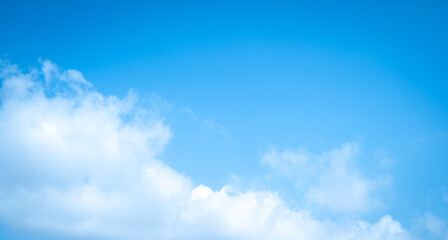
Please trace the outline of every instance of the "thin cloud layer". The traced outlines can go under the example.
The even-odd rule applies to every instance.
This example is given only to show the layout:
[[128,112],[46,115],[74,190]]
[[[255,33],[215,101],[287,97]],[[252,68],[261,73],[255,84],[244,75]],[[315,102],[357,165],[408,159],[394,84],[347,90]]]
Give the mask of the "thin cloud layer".
[[415,221],[415,227],[426,232],[428,236],[427,237],[438,239],[448,240],[448,224],[446,220],[440,218],[434,214],[430,212],[426,212],[423,216],[419,216]]
[[286,150],[280,151],[273,148],[264,155],[262,159],[262,164],[268,166],[275,171],[285,176],[294,182],[297,191],[302,192],[304,199],[304,203],[318,206],[327,210],[335,212],[366,212],[380,205],[380,200],[376,195],[377,191],[388,182],[383,179],[369,179],[363,175],[361,171],[356,167],[356,160],[359,150],[359,144],[355,142],[343,144],[341,147],[321,154],[313,154],[303,149],[293,150]]
[[[346,220],[339,222],[314,217],[310,209],[293,210],[288,208],[274,191],[251,191],[241,192],[228,185],[216,191],[204,185],[196,185],[187,177],[171,168],[156,158],[173,134],[162,119],[137,106],[138,98],[133,92],[123,99],[98,93],[79,71],[73,70],[63,71],[49,61],[43,61],[41,69],[33,69],[25,73],[14,65],[2,60],[0,75],[2,79],[0,118],[0,221],[14,226],[76,238],[139,239],[363,239],[411,239],[406,230],[389,216],[385,216],[375,223]],[[336,196],[333,191],[345,191],[340,187],[349,181],[355,181],[354,192],[348,191],[350,197],[354,197],[361,209],[370,203],[369,192],[371,182],[342,167],[346,154],[350,155],[352,151],[344,148],[330,154],[331,161],[318,185],[309,189],[309,198],[323,206],[340,208],[340,204],[332,205],[324,199]],[[281,162],[275,162],[273,153],[263,161],[274,166],[283,166]],[[293,154],[290,160],[298,166],[307,161]],[[327,185],[332,177],[342,178],[336,185]],[[311,169],[315,168],[312,163],[307,163]]]

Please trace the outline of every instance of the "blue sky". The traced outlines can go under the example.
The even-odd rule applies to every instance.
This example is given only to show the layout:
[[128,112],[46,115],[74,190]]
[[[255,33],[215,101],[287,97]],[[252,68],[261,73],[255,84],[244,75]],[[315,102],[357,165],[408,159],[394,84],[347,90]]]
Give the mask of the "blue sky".
[[[1,1],[0,6],[0,58],[2,62],[1,142],[6,144],[0,154],[3,176],[1,185],[0,238],[17,239],[63,238],[86,239],[94,238],[141,239],[153,234],[159,239],[219,238],[228,239],[261,239],[222,221],[192,234],[183,228],[202,225],[204,219],[238,218],[228,209],[218,213],[206,202],[222,193],[221,206],[236,202],[246,209],[245,199],[255,193],[257,201],[264,202],[273,193],[281,211],[312,214],[297,226],[317,221],[316,229],[346,239],[347,226],[363,221],[377,228],[390,215],[406,236],[382,235],[372,230],[352,238],[409,239],[448,239],[448,63],[448,4],[442,1],[376,2],[208,1],[200,2],[151,1],[147,2],[123,1],[62,1]],[[158,184],[149,190],[150,199],[164,199],[167,204],[148,202],[153,207],[142,207],[144,214],[182,219],[174,224],[163,225],[172,235],[153,231],[162,223],[133,214],[136,206],[146,206],[139,192],[123,201],[121,193],[150,184],[152,178]],[[268,215],[272,223],[255,223],[249,212],[243,223],[253,226],[269,226],[263,236],[273,239],[328,239],[314,234],[288,235],[271,226],[292,220],[282,214]],[[109,217],[89,202],[78,208],[91,210],[91,214],[67,211],[83,197],[96,196],[99,202],[115,199],[111,206],[133,202],[125,213],[113,215],[113,223],[106,221]],[[195,221],[155,210],[176,208],[185,204],[165,199],[166,193],[157,189],[175,185],[168,198],[182,199],[183,194],[199,197],[203,204],[191,205],[186,214],[195,213]],[[122,183],[104,179],[117,175],[113,167],[105,169],[102,164],[124,169],[130,174]],[[65,222],[69,225],[94,219],[101,222],[88,228],[71,228],[53,222]],[[69,199],[55,211],[45,211],[51,202],[55,199]],[[135,166],[161,176],[144,175],[140,180],[129,180],[140,173]],[[110,231],[117,221],[124,231]],[[71,175],[65,163],[77,170]],[[21,196],[29,201],[14,200]],[[97,130],[95,124],[105,125]]]

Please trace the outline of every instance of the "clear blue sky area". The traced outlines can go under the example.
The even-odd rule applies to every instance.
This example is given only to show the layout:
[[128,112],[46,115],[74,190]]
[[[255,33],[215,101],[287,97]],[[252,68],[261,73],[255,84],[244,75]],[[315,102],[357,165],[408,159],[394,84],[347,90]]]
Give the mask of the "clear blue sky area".
[[[217,191],[226,184],[234,184],[245,190],[251,189],[276,191],[290,208],[301,207],[302,193],[282,178],[267,180],[271,170],[261,162],[264,154],[272,149],[302,149],[317,154],[335,149],[348,142],[359,142],[358,171],[368,178],[385,177],[389,183],[380,190],[381,206],[373,210],[356,214],[362,219],[374,222],[387,213],[408,229],[413,229],[417,218],[429,211],[447,223],[448,214],[448,2],[442,1],[289,1],[15,1],[0,0],[0,59],[9,60],[23,69],[38,66],[40,61],[48,59],[64,69],[77,69],[100,93],[122,97],[132,88],[145,103],[159,106],[160,113],[174,135],[158,158],[177,171],[189,177],[196,184],[204,184]],[[46,239],[52,235],[11,224],[7,218],[0,218],[0,239]]]

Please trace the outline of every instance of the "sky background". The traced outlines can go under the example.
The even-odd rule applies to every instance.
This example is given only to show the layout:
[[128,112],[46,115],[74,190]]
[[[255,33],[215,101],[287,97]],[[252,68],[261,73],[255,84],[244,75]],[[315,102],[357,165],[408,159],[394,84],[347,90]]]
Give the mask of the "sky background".
[[[146,1],[0,1],[0,59],[7,60],[26,72],[31,68],[41,68],[47,59],[62,69],[76,69],[93,85],[92,90],[105,96],[114,95],[121,99],[126,97],[130,89],[139,96],[138,108],[151,109],[151,116],[162,120],[172,135],[156,155],[163,163],[191,180],[194,186],[202,184],[217,192],[225,185],[231,185],[243,191],[275,191],[289,209],[309,209],[319,219],[359,219],[374,223],[389,214],[414,236],[426,239],[448,239],[448,3],[444,1],[327,2],[295,1]],[[348,171],[370,189],[366,199],[361,198],[359,208],[346,208],[325,203],[303,188],[318,189],[314,182],[324,182],[320,174],[332,169],[332,164],[314,167],[317,172],[303,173],[299,155],[304,154],[312,162],[346,146],[355,160]],[[22,219],[3,214],[0,220],[0,239],[36,239],[52,236],[54,232],[43,227],[28,227]],[[5,150],[0,155],[5,172],[14,155]],[[431,231],[422,221],[430,218],[438,222],[438,230]],[[87,236],[57,232],[66,238],[82,239]],[[7,133],[3,132],[3,140],[8,141]],[[22,181],[11,176],[8,181]],[[2,107],[9,106],[3,98]],[[42,76],[48,71],[42,68]]]

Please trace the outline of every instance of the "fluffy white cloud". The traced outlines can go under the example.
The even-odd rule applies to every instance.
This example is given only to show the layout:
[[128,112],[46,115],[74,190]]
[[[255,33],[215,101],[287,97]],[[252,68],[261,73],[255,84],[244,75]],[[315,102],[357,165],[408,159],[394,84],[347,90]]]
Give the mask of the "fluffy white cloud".
[[[126,98],[120,99],[114,96],[105,96],[93,90],[91,84],[84,79],[81,73],[75,70],[62,71],[50,61],[43,61],[42,68],[23,73],[18,67],[2,61],[0,75],[2,79],[0,117],[0,221],[20,227],[55,233],[62,236],[116,239],[343,239],[409,239],[409,234],[388,215],[373,224],[362,221],[350,221],[336,222],[326,219],[316,219],[308,209],[292,210],[287,207],[274,191],[254,191],[240,192],[227,185],[217,192],[203,185],[196,186],[189,178],[177,172],[156,158],[172,135],[169,127],[159,118],[136,106],[137,96],[131,92]],[[343,178],[334,191],[344,191],[340,185],[359,178],[358,174],[346,171],[344,158],[352,152],[351,147],[328,154],[332,161],[327,169],[329,178],[335,175]],[[318,186],[310,190],[309,198],[327,204],[325,198],[335,197],[334,193],[325,188],[328,180],[323,178]],[[364,180],[353,186],[353,190],[346,192],[363,206],[368,195],[364,190],[371,182]],[[293,154],[290,161],[294,164],[307,166],[306,161]]]
[[262,160],[262,164],[266,165],[278,172],[292,179],[295,183],[297,190],[303,192],[304,200],[306,204],[316,205],[335,212],[365,212],[379,205],[380,203],[379,199],[375,197],[375,191],[388,181],[380,179],[369,179],[362,175],[361,171],[356,166],[356,160],[359,150],[359,144],[355,142],[343,144],[340,148],[320,154],[313,154],[303,149],[278,151],[275,147],[265,154]]

